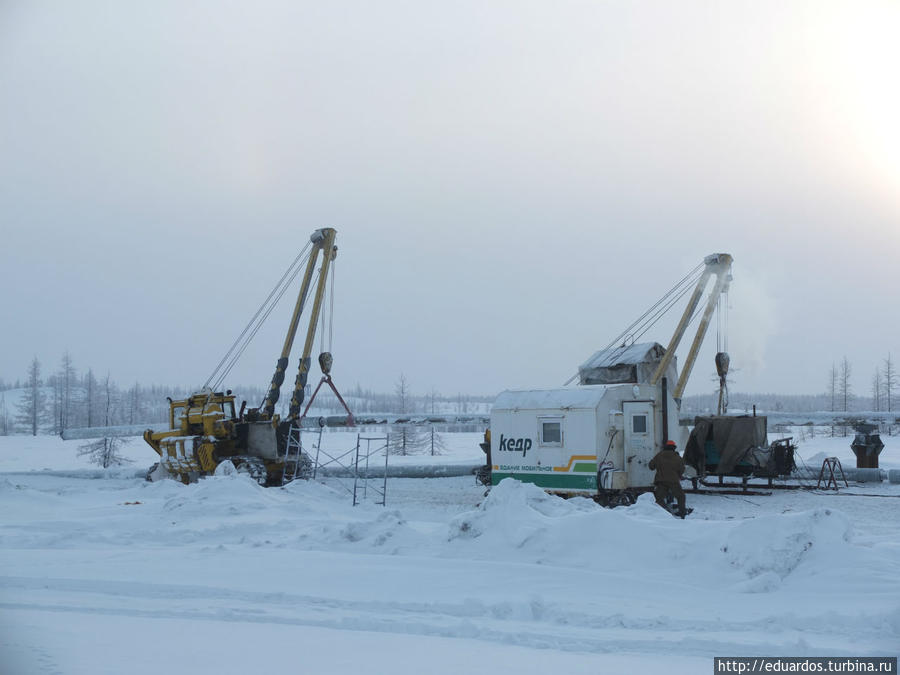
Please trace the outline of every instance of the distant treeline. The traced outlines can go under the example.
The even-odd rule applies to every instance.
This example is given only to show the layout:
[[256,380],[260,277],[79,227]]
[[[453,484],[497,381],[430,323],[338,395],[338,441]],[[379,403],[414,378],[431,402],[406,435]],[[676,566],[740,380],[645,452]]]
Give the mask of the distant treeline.
[[[836,407],[830,394],[813,394],[791,395],[771,393],[735,393],[730,396],[728,414],[751,413],[755,404],[759,410],[779,412],[843,412],[840,402]],[[682,401],[682,413],[715,413],[718,401],[718,391],[713,393],[685,396]],[[872,397],[854,397],[845,412],[893,412],[900,414],[896,409],[889,411],[882,405],[876,406]]]
[[[61,434],[66,429],[164,423],[168,421],[169,408],[167,396],[178,400],[197,390],[183,385],[133,384],[123,385],[112,379],[109,374],[98,375],[94,369],[78,370],[70,355],[65,353],[55,371],[45,375],[41,362],[36,358],[29,364],[25,378],[12,381],[0,380],[0,435],[19,433],[46,433]],[[443,395],[432,389],[427,393],[414,394],[405,376],[400,375],[393,392],[387,393],[364,388],[359,385],[341,393],[354,414],[396,413],[401,414],[464,414],[488,412],[495,397],[465,394]],[[344,413],[342,405],[327,387],[322,387],[309,414],[323,415]],[[257,386],[236,386],[233,391],[238,402],[247,401],[248,408],[259,406],[268,390]],[[285,384],[276,411],[284,416],[291,396],[290,384]],[[313,381],[306,389],[307,402],[317,382]]]
[[[196,390],[188,386],[132,383],[124,385],[112,379],[109,374],[100,375],[92,368],[77,370],[70,354],[64,353],[55,370],[45,375],[42,365],[36,358],[29,364],[24,378],[11,381],[0,378],[0,435],[15,433],[61,433],[65,429],[92,427],[164,423],[168,421],[168,397],[183,398]],[[873,377],[872,396],[855,396],[848,385],[850,368],[846,359],[830,370],[827,391],[819,394],[731,393],[728,409],[730,414],[751,413],[755,404],[760,411],[809,413],[816,412],[894,412],[898,406],[894,365],[889,354]],[[488,414],[496,395],[443,394],[434,389],[416,392],[402,372],[389,391],[380,391],[356,385],[341,393],[354,415],[402,414],[421,415]],[[718,391],[709,393],[683,397],[682,413],[690,415],[716,412]],[[343,406],[327,387],[322,387],[309,414],[321,415],[344,414]],[[260,406],[267,389],[257,386],[236,386],[233,391],[239,404],[246,399],[248,407]],[[285,383],[276,412],[285,416],[290,396],[290,383]],[[313,378],[307,389],[307,402],[317,382]]]

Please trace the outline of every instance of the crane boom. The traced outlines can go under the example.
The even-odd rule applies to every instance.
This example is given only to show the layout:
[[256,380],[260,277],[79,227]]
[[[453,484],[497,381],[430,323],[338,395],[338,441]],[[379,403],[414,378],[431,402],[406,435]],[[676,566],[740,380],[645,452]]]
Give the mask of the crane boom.
[[310,364],[316,328],[325,291],[327,278],[330,266],[336,255],[337,249],[334,244],[336,232],[333,228],[325,228],[317,232],[323,232],[323,239],[320,244],[323,255],[322,266],[318,281],[305,342],[299,366],[289,410],[288,419],[295,419],[299,413],[304,399]]
[[705,258],[705,268],[698,282],[666,350],[665,355],[650,380],[651,384],[657,384],[669,365],[682,338],[698,306],[709,279],[715,273],[716,282],[710,294],[702,317],[688,355],[682,368],[678,382],[673,392],[673,397],[679,400],[682,396],[707,330],[713,311],[720,296],[727,291],[732,278],[731,273],[733,258],[729,253],[711,254]]
[[311,235],[310,240],[313,246],[309,258],[280,356],[267,394],[260,411],[260,419],[271,419],[274,414],[301,316],[305,307],[318,257],[322,253],[322,266],[317,286],[307,334],[292,397],[289,418],[296,417],[303,400],[310,366],[310,357],[330,263],[336,255],[335,239],[337,230],[331,228],[321,228]]

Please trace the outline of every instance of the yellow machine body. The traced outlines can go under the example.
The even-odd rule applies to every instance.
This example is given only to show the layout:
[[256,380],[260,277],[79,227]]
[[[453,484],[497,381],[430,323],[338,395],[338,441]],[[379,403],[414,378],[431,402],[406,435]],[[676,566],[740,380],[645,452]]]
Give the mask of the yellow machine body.
[[[310,236],[311,249],[305,266],[300,289],[268,393],[260,406],[235,414],[235,398],[230,391],[215,392],[207,388],[182,400],[170,400],[169,430],[161,432],[145,430],[143,438],[160,455],[160,463],[147,474],[150,480],[169,476],[188,482],[213,473],[223,461],[230,460],[237,470],[248,473],[262,485],[279,485],[302,474],[310,459],[288,452],[290,430],[300,417],[310,368],[311,354],[330,269],[337,254],[336,231],[332,228],[321,228]],[[312,307],[288,414],[284,422],[274,413],[303,311],[311,295]],[[323,372],[330,370],[332,356],[328,353],[320,356]],[[321,264],[318,276],[314,282],[316,266]]]
[[[278,415],[264,422],[248,422],[239,420],[235,414],[235,398],[231,393],[210,392],[195,394],[185,399],[170,401],[169,430],[158,432],[148,430],[144,432],[143,438],[160,456],[160,464],[168,474],[185,482],[190,482],[200,476],[213,473],[220,462],[230,458],[238,468],[254,458],[254,467],[265,466],[266,474],[279,474],[281,469],[275,439],[275,430],[279,422]],[[252,443],[253,439],[270,435],[271,443]],[[265,434],[266,428],[271,429],[271,434]]]

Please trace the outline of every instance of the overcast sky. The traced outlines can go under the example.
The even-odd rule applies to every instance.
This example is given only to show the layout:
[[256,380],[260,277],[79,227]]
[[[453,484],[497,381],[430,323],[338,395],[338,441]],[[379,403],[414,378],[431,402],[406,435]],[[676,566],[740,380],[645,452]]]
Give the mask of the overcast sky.
[[[822,392],[833,360],[851,359],[856,392],[868,395],[874,370],[890,350],[900,361],[900,86],[900,4],[894,1],[602,2],[39,2],[0,0],[0,288],[3,292],[0,378],[22,378],[33,355],[52,371],[68,349],[79,368],[91,367],[122,382],[200,385],[314,229],[329,225],[339,230],[333,351],[335,382],[389,391],[403,371],[414,391],[494,393],[505,388],[558,385],[710,252],[729,252],[735,257],[729,335],[734,391]],[[231,377],[233,383],[268,385],[287,325],[292,298],[279,307]],[[714,329],[687,392],[713,391]],[[677,316],[647,336],[666,344]]]

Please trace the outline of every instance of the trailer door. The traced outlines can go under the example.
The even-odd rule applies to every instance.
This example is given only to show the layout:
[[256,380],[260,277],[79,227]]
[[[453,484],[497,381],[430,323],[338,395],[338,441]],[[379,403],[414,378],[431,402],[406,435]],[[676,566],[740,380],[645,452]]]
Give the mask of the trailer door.
[[628,401],[623,403],[623,410],[625,419],[624,432],[625,466],[629,478],[628,483],[630,487],[644,487],[652,485],[655,473],[646,466],[655,454],[655,430],[652,401]]

